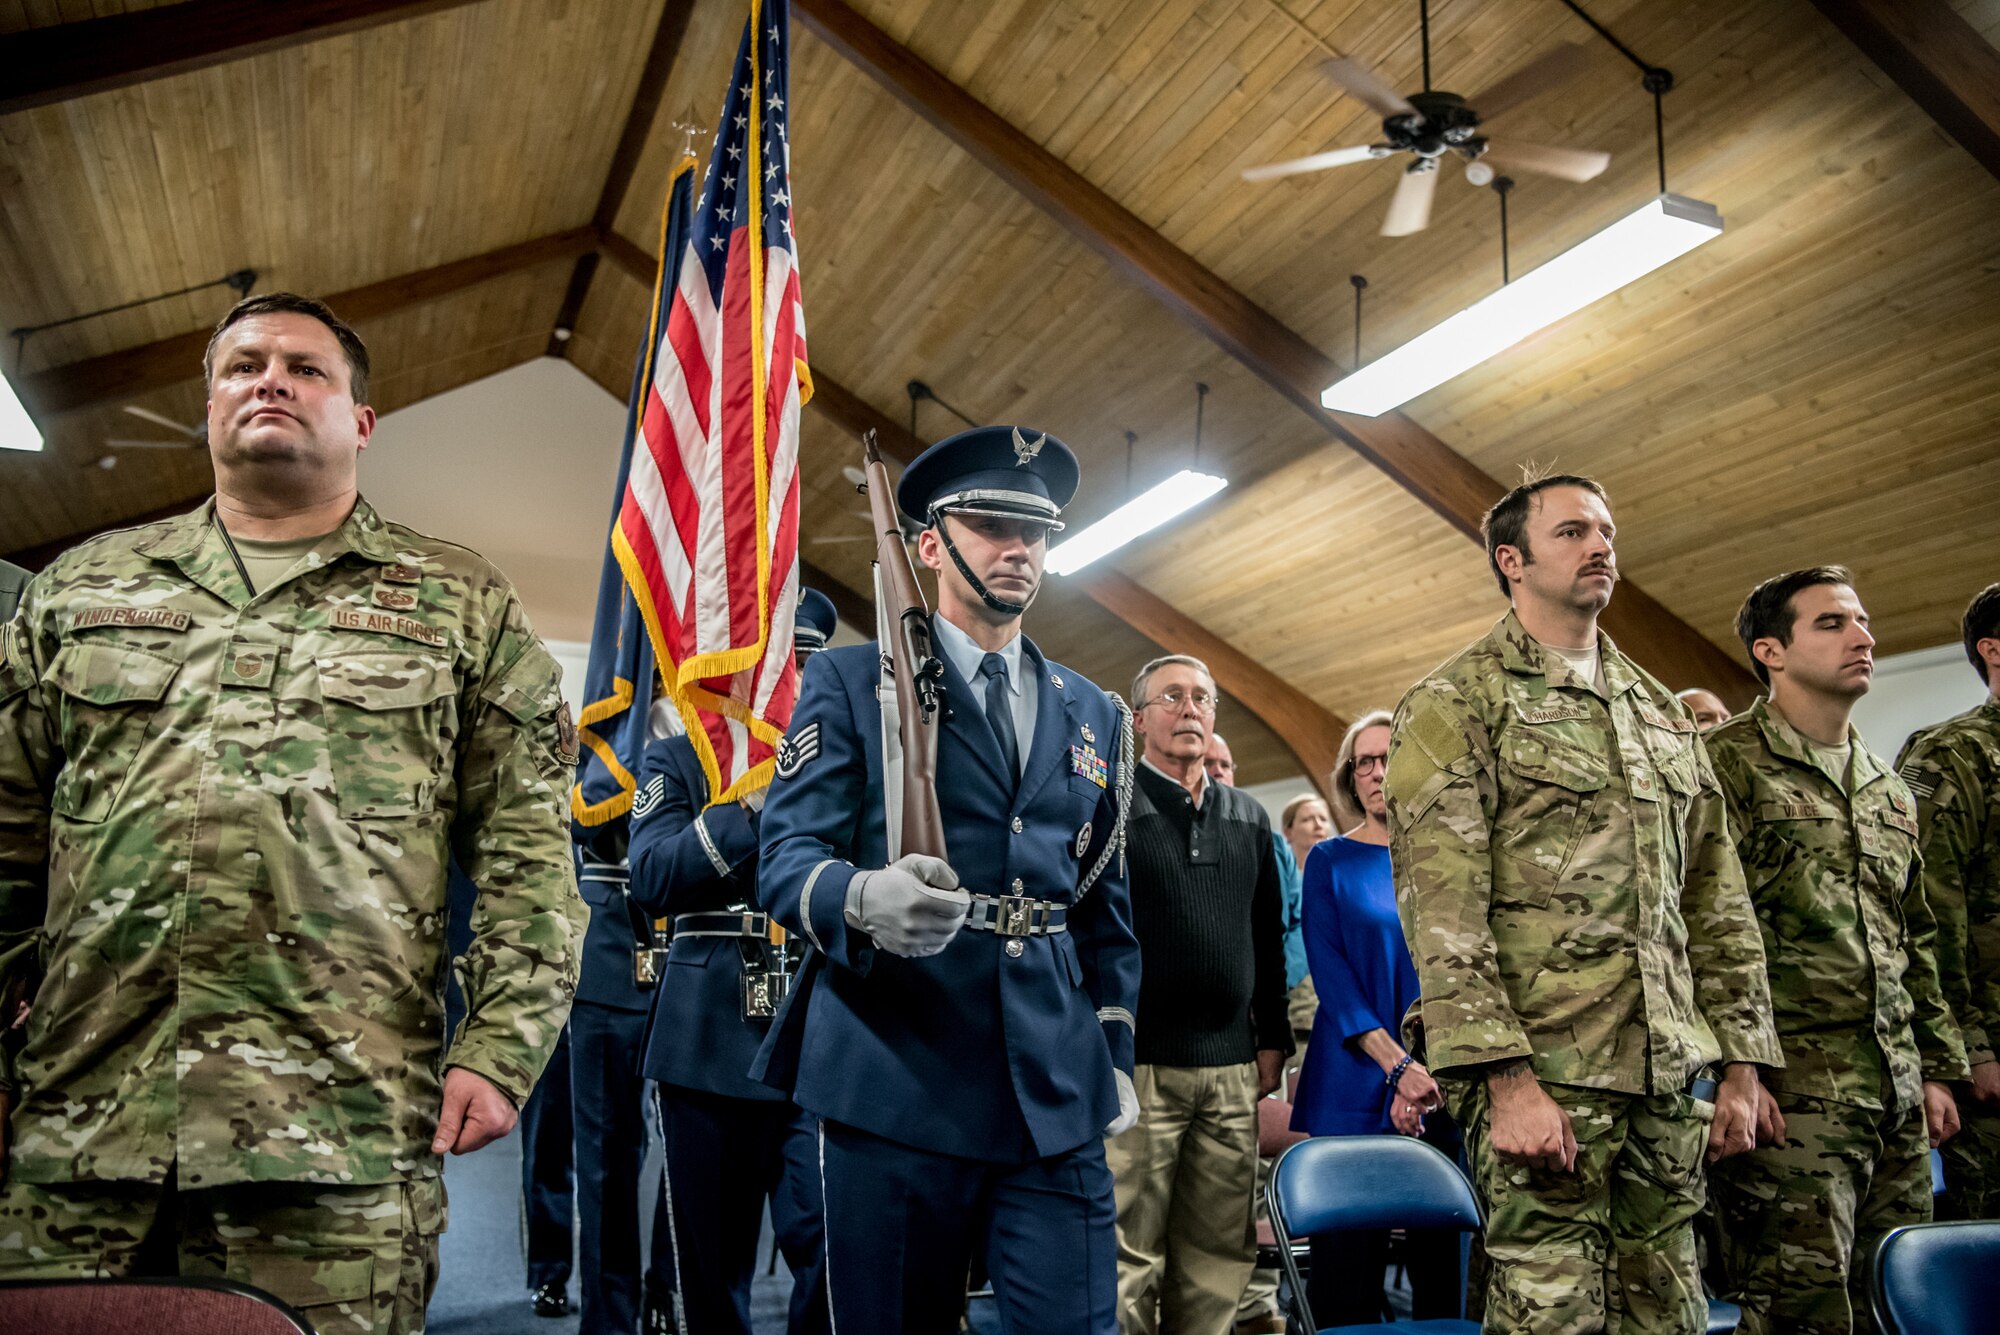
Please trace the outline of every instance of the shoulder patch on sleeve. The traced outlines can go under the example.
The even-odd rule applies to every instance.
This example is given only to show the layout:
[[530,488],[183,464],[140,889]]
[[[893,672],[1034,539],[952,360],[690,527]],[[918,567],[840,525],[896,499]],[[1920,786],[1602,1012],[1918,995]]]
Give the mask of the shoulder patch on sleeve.
[[796,736],[788,735],[781,739],[776,749],[775,772],[778,778],[789,779],[797,775],[820,751],[820,724],[816,721],[799,731]]
[[1406,723],[1412,738],[1438,768],[1447,768],[1470,753],[1470,747],[1461,728],[1448,718],[1434,698],[1426,694],[1414,703]]
[[647,783],[635,791],[631,813],[633,821],[645,820],[664,798],[664,776],[656,772]]

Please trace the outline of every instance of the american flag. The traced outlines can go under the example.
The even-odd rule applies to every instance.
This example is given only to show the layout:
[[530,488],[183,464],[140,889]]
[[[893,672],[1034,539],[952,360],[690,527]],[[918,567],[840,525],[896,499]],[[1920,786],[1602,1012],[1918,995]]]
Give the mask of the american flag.
[[742,42],[684,249],[662,257],[648,336],[651,350],[640,431],[613,543],[653,642],[666,684],[706,770],[714,801],[729,801],[769,782],[776,744],[789,721],[799,687],[790,642],[798,590],[798,440],[800,410],[811,394],[792,222],[786,106],[788,9],[785,0],[755,0]]

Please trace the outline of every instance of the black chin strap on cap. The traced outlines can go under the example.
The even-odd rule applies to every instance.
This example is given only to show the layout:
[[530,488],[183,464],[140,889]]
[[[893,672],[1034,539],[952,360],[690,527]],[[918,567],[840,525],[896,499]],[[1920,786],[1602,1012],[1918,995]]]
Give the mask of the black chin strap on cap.
[[989,608],[1005,616],[1016,617],[1023,615],[1032,601],[1032,594],[1028,602],[1016,603],[1001,599],[991,592],[973,572],[958,550],[950,537],[943,512],[933,512],[932,522],[946,550],[960,573]]

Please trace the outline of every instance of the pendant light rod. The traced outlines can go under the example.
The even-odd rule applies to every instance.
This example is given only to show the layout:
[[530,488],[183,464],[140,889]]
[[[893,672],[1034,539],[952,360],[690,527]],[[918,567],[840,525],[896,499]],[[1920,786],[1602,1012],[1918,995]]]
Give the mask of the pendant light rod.
[[1194,446],[1194,464],[1197,471],[1200,466],[1205,400],[1210,391],[1210,386],[1205,383],[1197,382],[1195,387],[1197,392],[1197,405]]
[[1491,187],[1499,197],[1501,254],[1504,286],[1511,282],[1510,269],[1508,214],[1508,195],[1516,184],[1509,176],[1501,175],[1492,180]]
[[907,383],[906,389],[911,405],[911,433],[915,435],[917,405],[920,400],[928,400],[935,403],[970,428],[976,428],[981,424],[943,400],[924,382],[913,379]]
[[1653,96],[1655,105],[1656,151],[1660,194],[1668,193],[1664,145],[1663,95],[1674,87],[1674,77],[1670,71],[1645,61],[1617,38],[1609,29],[1595,19],[1575,0],[1562,0],[1563,4],[1637,68],[1642,73],[1642,87]]
[[1354,346],[1353,365],[1358,370],[1362,363],[1361,353],[1362,341],[1362,293],[1368,287],[1368,282],[1364,276],[1354,273],[1349,280],[1354,289]]

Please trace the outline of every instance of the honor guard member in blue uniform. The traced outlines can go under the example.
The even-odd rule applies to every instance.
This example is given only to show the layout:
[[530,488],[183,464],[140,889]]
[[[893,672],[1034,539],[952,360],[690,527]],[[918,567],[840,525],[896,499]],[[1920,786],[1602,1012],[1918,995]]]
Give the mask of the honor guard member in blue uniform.
[[641,1054],[653,995],[653,960],[648,920],[631,903],[626,892],[626,821],[588,829],[573,826],[579,889],[590,910],[579,983],[568,1026],[575,1151],[580,1304],[579,1335],[629,1335],[638,1328],[641,1296],[640,1201],[646,1134]]
[[1122,855],[1124,810],[1130,794],[1130,713],[1119,700],[1043,655],[1019,630],[1042,577],[1048,537],[1079,479],[1074,454],[1056,438],[1000,426],[966,432],[933,446],[907,468],[896,491],[903,512],[924,524],[917,553],[938,576],[937,612],[931,620],[945,695],[936,784],[949,863],[911,854],[887,866],[879,644],[831,650],[810,659],[763,815],[759,896],[765,907],[814,948],[755,1069],[820,1118],[828,1287],[835,1329],[872,1335],[934,1335],[957,1331],[971,1258],[984,1258],[1008,1334],[1114,1335],[1116,1281],[1113,1189],[1102,1141],[1137,1118],[1131,1078],[1140,965]]
[[[681,1295],[678,1324],[649,1293],[647,1335],[751,1335],[750,1294],[765,1200],[769,1200],[775,1236],[793,1276],[789,1335],[813,1335],[830,1330],[823,1281],[816,1121],[778,1091],[749,1077],[749,1069],[797,969],[804,939],[774,940],[768,916],[756,908],[759,812],[767,789],[736,802],[709,805],[710,787],[690,739],[677,736],[650,742],[645,752],[631,815],[631,895],[647,914],[672,915],[671,943],[651,1018],[643,1074],[655,1081],[665,1151],[664,1220],[656,1216],[652,1262],[657,1282]],[[800,598],[793,645],[799,661],[823,648],[837,624],[834,605],[810,588]]]

